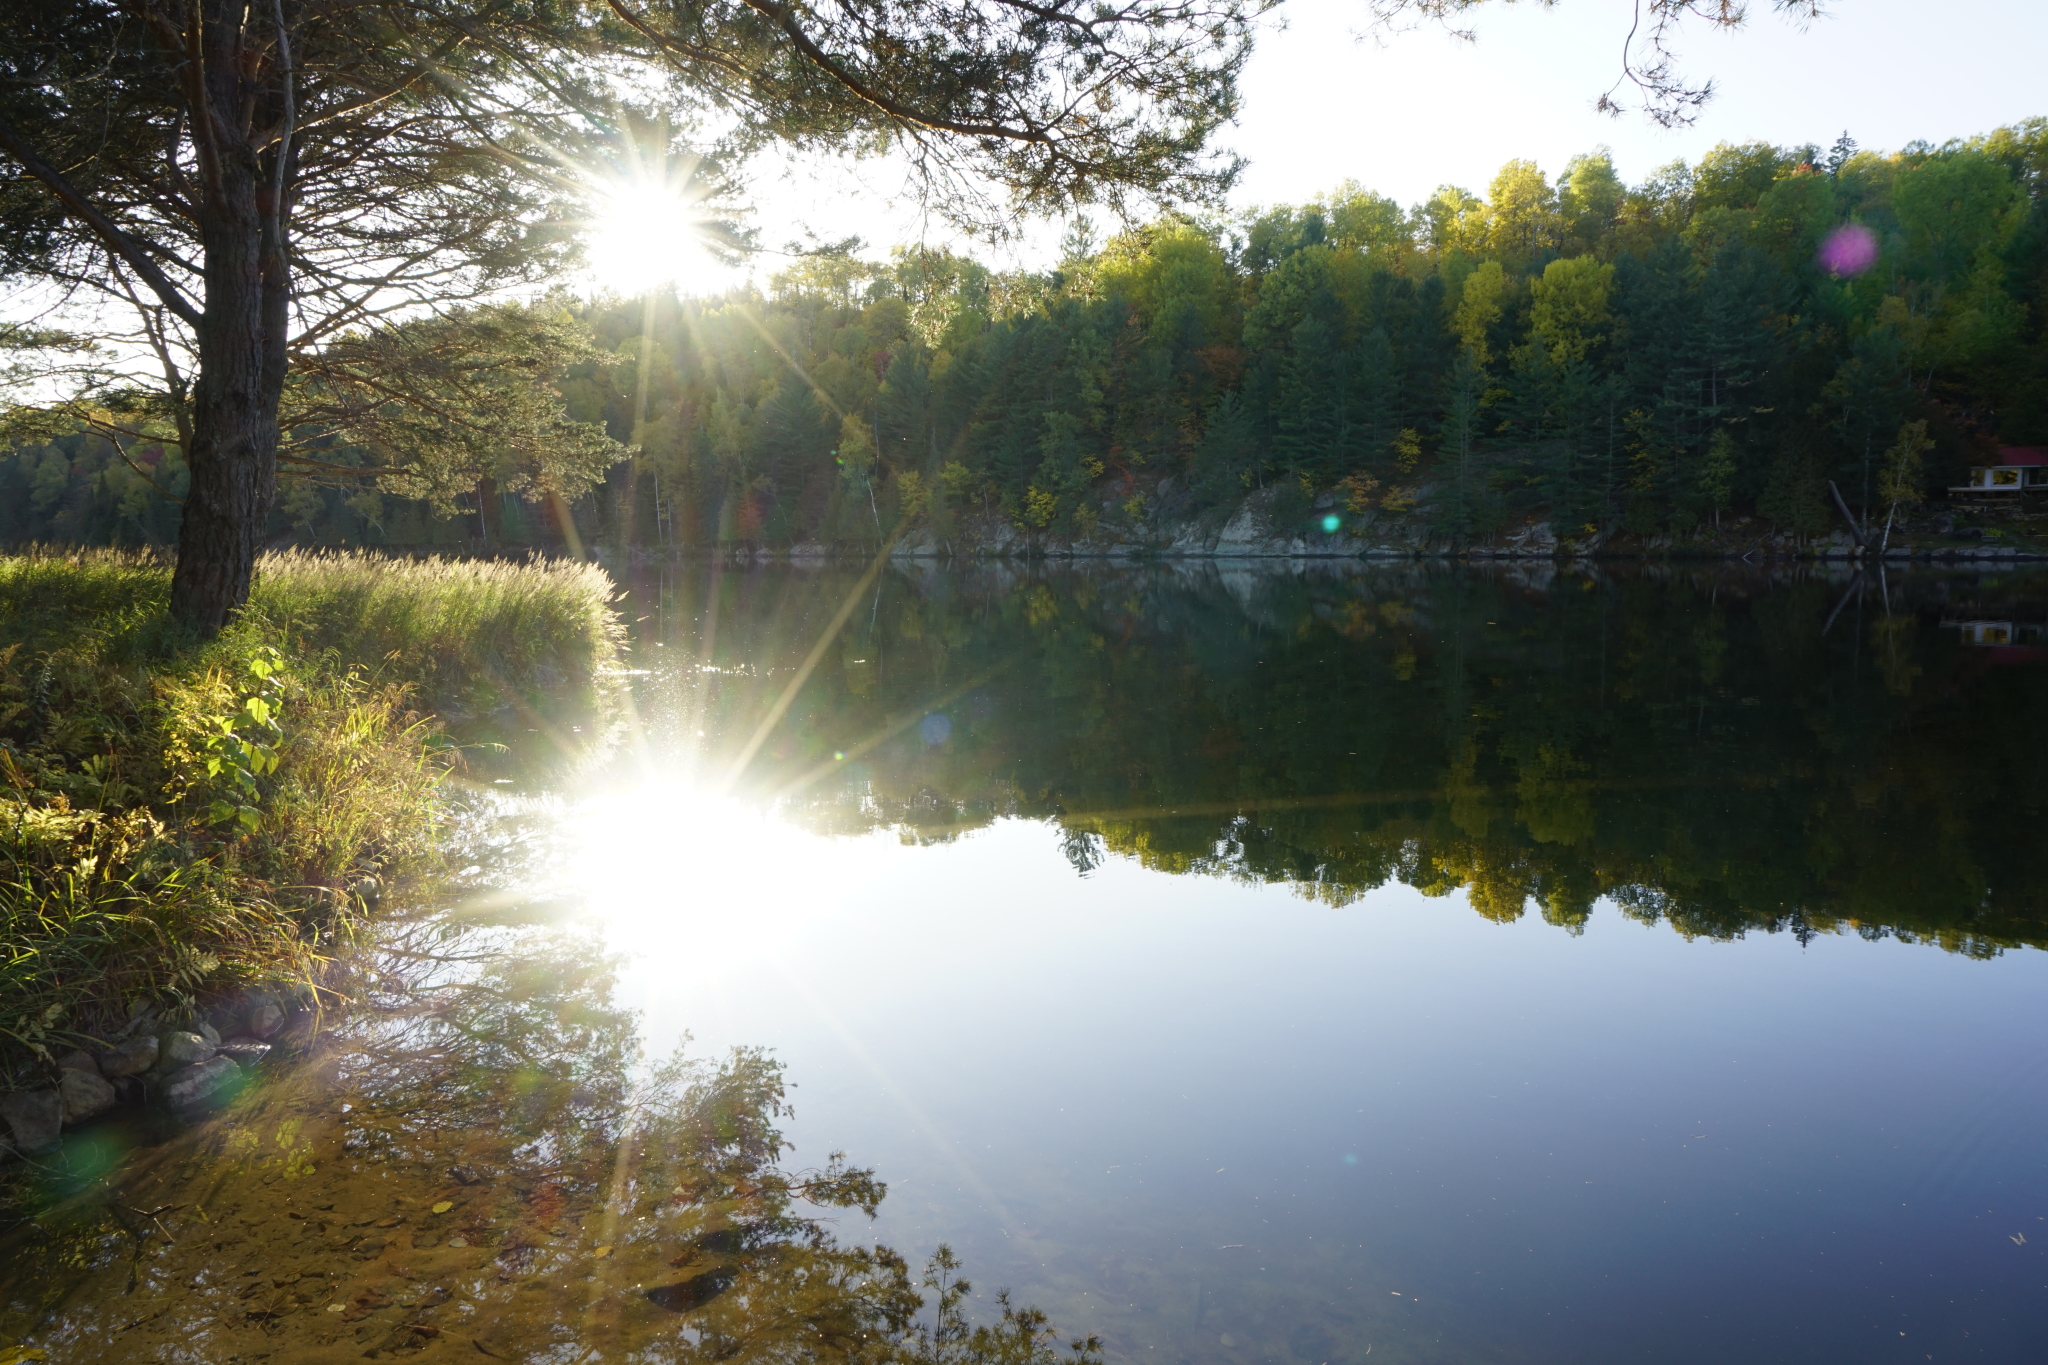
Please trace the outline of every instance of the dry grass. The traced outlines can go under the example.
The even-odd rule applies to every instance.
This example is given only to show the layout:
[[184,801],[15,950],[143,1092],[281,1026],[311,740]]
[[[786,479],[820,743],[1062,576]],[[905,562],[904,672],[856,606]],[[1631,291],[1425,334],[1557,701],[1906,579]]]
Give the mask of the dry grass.
[[293,552],[263,556],[248,610],[264,619],[275,634],[301,651],[331,650],[370,669],[373,677],[415,685],[423,699],[439,705],[484,706],[530,693],[586,690],[614,655],[620,630],[610,606],[615,587],[602,568],[590,563],[538,560],[522,562],[387,558],[363,552],[317,553]]
[[[377,681],[411,685],[423,703],[441,708],[478,709],[537,695],[585,692],[614,656],[622,631],[610,604],[616,589],[603,568],[591,563],[539,560],[517,562],[398,558],[363,552],[290,552],[262,556],[242,623],[227,634],[254,632],[299,655],[326,654]],[[30,652],[92,643],[103,660],[152,661],[193,649],[166,618],[171,562],[151,552],[35,547],[0,559],[0,645],[19,641]]]

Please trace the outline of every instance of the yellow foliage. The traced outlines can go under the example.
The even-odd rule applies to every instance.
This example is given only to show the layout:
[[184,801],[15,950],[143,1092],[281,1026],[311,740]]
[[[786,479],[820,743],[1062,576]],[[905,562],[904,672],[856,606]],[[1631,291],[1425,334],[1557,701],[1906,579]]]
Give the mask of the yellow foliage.
[[930,491],[926,486],[922,476],[917,470],[904,470],[898,472],[895,479],[900,512],[903,517],[913,519],[923,514],[929,502]]
[[1421,440],[1418,432],[1411,428],[1403,428],[1396,435],[1391,443],[1396,459],[1396,466],[1403,473],[1411,472],[1419,462],[1422,454]]
[[1561,366],[1583,360],[1605,331],[1609,318],[1609,296],[1615,267],[1588,256],[1553,260],[1532,287],[1532,330],[1537,341],[1546,349],[1554,363]]
[[1026,490],[1024,516],[1027,524],[1042,530],[1050,525],[1058,510],[1058,499],[1056,495],[1042,490],[1034,485]]
[[1529,832],[1538,842],[1571,845],[1589,840],[1594,832],[1594,815],[1589,782],[1583,781],[1586,768],[1563,747],[1541,744],[1534,755],[1522,760],[1517,790],[1521,801],[1517,814]]
[[1379,480],[1368,475],[1354,473],[1341,480],[1337,486],[1347,510],[1353,513],[1363,513],[1372,509],[1372,495],[1380,487]]
[[1494,253],[1528,261],[1556,244],[1559,232],[1556,196],[1550,181],[1533,161],[1511,160],[1500,169],[1490,186],[1487,207],[1487,245]]
[[1466,278],[1458,305],[1453,318],[1453,329],[1465,348],[1479,365],[1486,365],[1490,358],[1487,333],[1500,317],[1507,288],[1506,274],[1498,260],[1489,260],[1482,263]]

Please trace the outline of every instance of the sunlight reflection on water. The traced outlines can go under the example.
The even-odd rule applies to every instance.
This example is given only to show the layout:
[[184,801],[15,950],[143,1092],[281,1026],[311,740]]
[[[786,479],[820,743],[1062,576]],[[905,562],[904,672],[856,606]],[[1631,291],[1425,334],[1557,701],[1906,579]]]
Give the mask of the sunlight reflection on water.
[[[1979,676],[1938,629],[1948,602],[1862,639],[1823,626],[1854,594],[1837,585],[1555,593],[1469,576],[1229,578],[1229,594],[1174,572],[1032,577],[1007,571],[893,580],[873,597],[755,762],[759,788],[791,794],[778,810],[691,778],[693,749],[650,742],[649,771],[577,807],[575,879],[630,961],[620,982],[651,1040],[772,1047],[797,1085],[805,1159],[845,1147],[893,1186],[873,1234],[908,1250],[950,1240],[986,1286],[1007,1285],[1126,1360],[1215,1363],[1393,1360],[1858,1359],[1866,1306],[1912,1301],[1911,1342],[2011,1342],[2029,1315],[1948,1311],[1967,1294],[2016,1305],[2026,1271],[1971,1221],[2038,1219],[2021,1173],[2038,1157],[2045,1073],[2015,1041],[2039,1032],[2047,958],[2023,949],[1985,962],[1972,945],[2034,932],[2027,874],[1998,876],[2014,920],[1957,914],[1879,868],[1931,869],[1911,804],[1946,789],[1906,780],[1879,828],[1860,814],[1817,863],[1798,838],[1865,754],[1921,762],[1885,716],[1918,706],[1915,726],[1961,724],[1926,678]],[[744,655],[797,658],[840,596],[829,582],[750,575],[719,639],[752,630]],[[772,690],[710,687],[703,672],[638,689],[661,734],[730,743],[753,733]],[[1799,699],[1825,683],[1860,742],[1836,745]],[[1700,658],[1622,650],[1635,619],[1645,637],[1693,642]],[[1864,942],[1877,902],[1901,942]],[[2029,692],[2021,675],[1956,685]]]
[[620,947],[633,952],[715,957],[727,968],[773,956],[775,945],[837,911],[886,868],[899,841],[885,833],[833,839],[802,830],[772,810],[740,797],[713,793],[685,779],[653,779],[594,793],[566,814],[560,830],[566,846],[560,884],[575,891],[591,916],[606,926]]

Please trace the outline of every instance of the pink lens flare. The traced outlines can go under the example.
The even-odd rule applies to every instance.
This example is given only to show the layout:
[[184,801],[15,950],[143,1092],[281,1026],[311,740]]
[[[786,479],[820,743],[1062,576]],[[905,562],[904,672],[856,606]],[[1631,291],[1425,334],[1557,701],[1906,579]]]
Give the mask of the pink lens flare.
[[1818,264],[1830,274],[1839,277],[1853,277],[1866,271],[1877,261],[1879,246],[1875,233],[1861,223],[1847,223],[1831,232],[1823,242],[1817,255]]

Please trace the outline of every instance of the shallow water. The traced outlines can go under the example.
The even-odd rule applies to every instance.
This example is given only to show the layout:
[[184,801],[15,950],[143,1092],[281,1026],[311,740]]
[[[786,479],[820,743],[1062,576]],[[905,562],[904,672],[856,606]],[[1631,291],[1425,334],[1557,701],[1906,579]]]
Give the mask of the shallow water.
[[[565,728],[517,725],[472,887],[386,933],[373,1002],[309,1062],[170,1142],[136,1136],[117,1218],[91,1183],[1,1250],[9,1331],[63,1359],[314,1359],[486,1352],[510,1359],[880,1359],[902,1330],[902,1282],[864,1247],[958,1250],[985,1318],[1001,1285],[1122,1362],[2033,1360],[2048,1332],[2048,987],[2044,667],[2048,580],[2001,576],[1526,575],[1326,565],[1130,569],[693,570],[630,584],[636,675],[609,755],[564,779]],[[758,1057],[648,1087],[650,1061],[687,1030],[693,1056],[769,1048],[794,1086],[793,1153],[776,1148]],[[781,1185],[841,1149],[889,1185],[877,1219],[808,1205]]]

